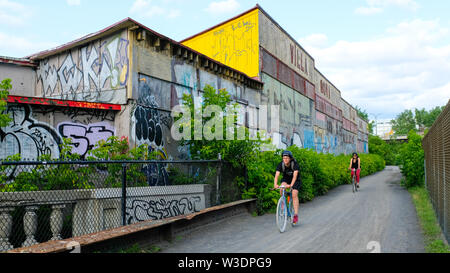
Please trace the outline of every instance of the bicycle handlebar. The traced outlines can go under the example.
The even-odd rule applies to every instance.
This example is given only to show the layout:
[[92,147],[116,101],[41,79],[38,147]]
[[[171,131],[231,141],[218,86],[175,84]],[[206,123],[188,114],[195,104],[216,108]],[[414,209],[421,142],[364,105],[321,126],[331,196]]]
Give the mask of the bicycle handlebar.
[[277,188],[270,188],[270,190],[278,190],[282,189],[291,188],[289,187],[284,186],[280,186]]

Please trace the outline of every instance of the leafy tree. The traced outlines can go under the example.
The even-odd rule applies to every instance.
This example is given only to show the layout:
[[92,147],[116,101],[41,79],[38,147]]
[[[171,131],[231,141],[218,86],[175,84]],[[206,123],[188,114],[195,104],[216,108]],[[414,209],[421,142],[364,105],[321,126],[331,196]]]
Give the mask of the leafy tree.
[[375,121],[372,121],[368,123],[368,130],[370,135],[374,135]]
[[[233,164],[234,167],[242,166],[246,166],[250,159],[254,157],[255,153],[259,151],[260,147],[264,142],[259,139],[255,140],[249,139],[249,130],[244,127],[245,139],[238,138],[238,129],[234,130],[234,136],[232,140],[227,138],[227,131],[229,131],[236,125],[238,118],[237,112],[239,105],[232,102],[230,94],[224,89],[217,90],[208,85],[204,88],[203,101],[201,107],[195,107],[194,98],[189,94],[184,94],[182,99],[183,105],[189,109],[191,114],[190,124],[183,124],[182,127],[187,128],[191,127],[190,134],[190,139],[183,139],[180,144],[189,146],[192,159],[203,159],[210,160],[217,159],[219,152],[223,159]],[[211,121],[217,118],[215,113],[208,117],[203,117],[201,120],[202,131],[205,132],[205,128],[214,134],[219,133],[218,130],[222,130],[222,140],[217,140],[212,141],[203,136],[200,139],[195,137],[195,122],[199,122],[198,116],[203,116],[206,109],[210,106],[217,106],[221,110],[221,114],[223,118],[220,124],[211,125]],[[175,117],[175,123],[182,118],[180,117]],[[233,120],[232,124],[228,124],[227,120]]]
[[356,106],[355,108],[358,114],[358,116],[368,123],[368,128],[369,134],[373,135],[374,133],[375,123],[374,121],[370,122],[369,120],[369,116],[367,112],[359,107],[360,106]]
[[357,106],[355,108],[358,114],[358,116],[367,122],[369,122],[369,118],[368,113],[364,110]]
[[6,127],[11,121],[11,119],[8,114],[4,114],[5,111],[7,107],[7,102],[6,100],[12,87],[11,83],[11,79],[4,79],[0,84],[0,127]]
[[395,120],[392,121],[394,130],[396,135],[406,135],[412,130],[416,132],[420,131],[422,132],[430,128],[446,106],[438,106],[428,111],[424,108],[420,109],[414,109],[414,113],[412,110],[406,110],[397,116]]
[[[445,106],[440,107],[438,106],[429,111],[428,113],[427,111],[423,119],[423,127],[428,128],[430,128],[442,112],[444,110]],[[422,124],[418,123],[419,126]]]
[[396,119],[392,120],[392,127],[396,135],[407,135],[411,130],[416,131],[416,121],[413,114],[412,110],[405,110],[396,117]]
[[397,150],[397,145],[393,144],[389,144],[384,141],[378,136],[369,135],[369,148],[370,154],[376,154],[382,157],[385,161],[387,165],[396,165],[396,155],[395,151]]
[[424,108],[420,110],[419,109],[415,109],[415,116],[416,124],[418,125],[419,129],[420,130],[424,129],[426,123],[428,118],[428,113]]

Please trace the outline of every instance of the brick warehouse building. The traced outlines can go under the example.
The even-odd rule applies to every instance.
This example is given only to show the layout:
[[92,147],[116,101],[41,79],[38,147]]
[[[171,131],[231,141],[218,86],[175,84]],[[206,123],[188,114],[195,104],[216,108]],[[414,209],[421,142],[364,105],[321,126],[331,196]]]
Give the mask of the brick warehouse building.
[[357,111],[341,97],[341,92],[316,68],[314,59],[272,18],[257,4],[254,8],[229,20],[182,41],[181,43],[236,69],[242,71],[251,77],[263,81],[262,104],[281,104],[280,132],[270,132],[275,144],[279,148],[284,148],[293,144],[302,147],[314,149],[319,152],[338,154],[343,153],[349,154],[355,151],[362,153],[368,153],[368,124],[357,115]]
[[[188,92],[201,101],[203,87],[208,84],[218,89],[225,88],[232,94],[233,100],[241,105],[244,112],[258,111],[260,105],[277,104],[281,106],[279,131],[268,131],[276,147],[283,148],[293,144],[327,153],[368,152],[367,135],[367,123],[359,118],[354,108],[341,97],[340,91],[315,68],[314,59],[261,8],[257,6],[249,11],[180,43],[160,34],[129,18],[115,24],[105,29],[64,45],[20,59],[0,56],[0,79],[11,78],[13,85],[8,101],[8,111],[14,120],[7,128],[0,128],[1,141],[0,158],[19,153],[23,159],[32,160],[43,154],[49,154],[56,159],[59,155],[59,145],[65,137],[71,138],[76,152],[84,156],[100,139],[105,139],[112,135],[129,137],[131,145],[148,144],[166,159],[189,159],[189,151],[171,138],[170,130],[173,120],[170,115],[172,107],[180,103],[181,95]],[[258,129],[253,119],[243,113],[240,123],[254,130]]]

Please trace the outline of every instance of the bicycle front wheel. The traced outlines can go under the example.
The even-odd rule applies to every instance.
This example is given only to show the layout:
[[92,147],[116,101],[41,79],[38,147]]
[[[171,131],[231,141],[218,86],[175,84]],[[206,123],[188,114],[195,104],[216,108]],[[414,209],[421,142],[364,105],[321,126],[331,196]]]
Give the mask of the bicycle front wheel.
[[287,220],[287,208],[285,199],[282,197],[281,197],[278,202],[276,215],[276,219],[277,225],[281,233],[282,233],[285,231]]
[[352,181],[352,188],[354,194],[356,190],[356,181],[355,176],[353,176]]

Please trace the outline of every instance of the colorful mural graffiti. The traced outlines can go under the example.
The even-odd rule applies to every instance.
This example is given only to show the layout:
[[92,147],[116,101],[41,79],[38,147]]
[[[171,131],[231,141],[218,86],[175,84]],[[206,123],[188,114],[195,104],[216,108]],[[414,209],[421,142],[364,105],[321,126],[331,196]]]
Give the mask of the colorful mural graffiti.
[[49,124],[39,121],[33,118],[31,106],[28,105],[13,104],[8,105],[7,112],[12,119],[12,122],[6,128],[0,128],[0,159],[4,159],[9,156],[20,154],[22,160],[34,161],[43,155],[48,155],[52,158],[58,158],[60,151],[59,145],[62,143],[62,139],[58,132]]
[[129,42],[126,37],[126,32],[119,35],[103,40],[99,40],[89,44],[89,45],[65,54],[57,55],[41,61],[37,73],[37,92],[48,98],[54,98],[70,100],[77,100],[95,102],[104,102],[126,104],[126,91],[125,87],[127,83],[129,74],[129,63],[128,50]]
[[[132,128],[131,130],[134,141],[137,146],[144,144],[148,145],[149,152],[156,152],[162,160],[170,159],[165,147],[164,135],[167,129],[170,133],[171,118],[167,116],[168,111],[161,111],[162,107],[167,109],[170,104],[171,97],[171,93],[166,91],[171,90],[171,83],[166,82],[143,75],[139,75],[139,97],[137,101],[138,104],[135,109],[131,119]],[[157,164],[155,163],[144,166],[143,171],[147,174],[148,184],[151,186],[163,186],[168,185],[168,168],[167,164]],[[166,112],[165,116],[162,112]]]
[[115,135],[115,130],[109,123],[105,122],[97,123],[86,125],[75,123],[69,123],[65,122],[58,125],[58,131],[62,137],[71,139],[73,148],[72,153],[80,154],[83,159],[90,149],[91,151],[100,140],[106,140],[110,137]]
[[[0,159],[4,159],[9,156],[20,154],[22,160],[37,160],[40,156],[47,155],[54,159],[58,159],[60,155],[60,148],[63,138],[71,138],[73,148],[72,153],[80,154],[83,159],[92,148],[101,140],[105,140],[111,136],[115,135],[114,122],[114,113],[106,110],[92,109],[84,109],[68,107],[64,108],[51,106],[41,105],[17,104],[12,103],[8,105],[7,112],[13,120],[8,126],[0,129]],[[52,122],[43,122],[52,120]]]
[[181,43],[200,52],[214,59],[233,68],[243,72],[251,77],[256,77],[259,73],[259,40],[258,9],[254,11],[211,30],[189,39]]

